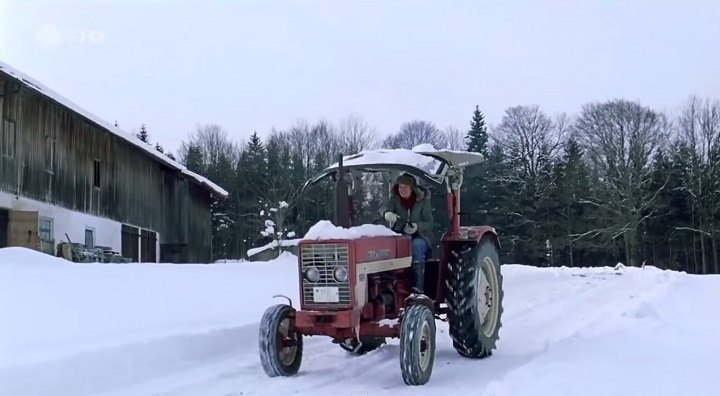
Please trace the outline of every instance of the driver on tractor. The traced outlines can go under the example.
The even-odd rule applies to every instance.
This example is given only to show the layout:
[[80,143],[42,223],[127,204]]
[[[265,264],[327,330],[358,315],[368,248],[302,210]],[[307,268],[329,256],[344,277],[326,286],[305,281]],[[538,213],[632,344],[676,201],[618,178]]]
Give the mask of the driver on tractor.
[[391,198],[387,201],[382,209],[382,214],[393,230],[412,237],[412,266],[415,277],[415,283],[413,287],[413,293],[424,294],[424,280],[425,264],[430,252],[430,236],[433,226],[433,218],[429,190],[419,185],[414,177],[408,173],[404,173],[397,178],[392,188]]

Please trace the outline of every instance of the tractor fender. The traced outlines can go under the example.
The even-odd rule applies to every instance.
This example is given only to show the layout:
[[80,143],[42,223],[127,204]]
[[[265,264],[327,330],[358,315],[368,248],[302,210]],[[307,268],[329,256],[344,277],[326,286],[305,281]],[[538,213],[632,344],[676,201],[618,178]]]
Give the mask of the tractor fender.
[[500,251],[502,247],[498,234],[494,227],[486,225],[480,226],[464,226],[460,227],[460,235],[453,235],[448,233],[443,236],[443,242],[446,243],[457,244],[458,242],[463,243],[479,243],[484,237],[490,236]]

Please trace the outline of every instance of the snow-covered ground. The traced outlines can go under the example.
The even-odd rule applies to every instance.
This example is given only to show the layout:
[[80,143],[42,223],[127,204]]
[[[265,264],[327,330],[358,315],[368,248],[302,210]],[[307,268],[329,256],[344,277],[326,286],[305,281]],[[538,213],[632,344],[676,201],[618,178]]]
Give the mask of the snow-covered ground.
[[324,338],[306,338],[305,358],[299,375],[292,378],[267,378],[260,367],[257,353],[257,324],[266,306],[282,301],[271,297],[282,292],[297,301],[297,274],[294,256],[287,254],[271,262],[249,262],[203,265],[141,264],[75,264],[23,249],[0,249],[0,395],[87,395],[274,396],[297,395],[431,395],[450,390],[469,395],[720,395],[720,377],[716,375],[716,362],[720,354],[720,276],[701,277],[649,268],[541,269],[517,265],[503,265],[505,280],[504,314],[498,351],[487,360],[467,360],[453,351],[445,323],[439,322],[437,355],[431,383],[421,388],[404,386],[400,375],[397,340],[363,357],[351,357]]

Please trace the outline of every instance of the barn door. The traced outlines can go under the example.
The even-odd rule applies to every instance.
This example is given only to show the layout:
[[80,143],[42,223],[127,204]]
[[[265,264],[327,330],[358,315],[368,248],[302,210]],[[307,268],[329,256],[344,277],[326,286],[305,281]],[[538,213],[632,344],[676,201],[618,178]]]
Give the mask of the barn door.
[[149,261],[152,262],[157,262],[157,233],[150,231],[149,236]]
[[8,210],[4,209],[0,209],[0,248],[8,247],[8,238],[9,218],[9,214]]
[[153,262],[157,262],[157,238],[155,232],[143,229],[141,232],[141,261],[146,263]]
[[140,258],[139,255],[139,228],[123,224],[121,230],[121,255],[126,258],[130,258],[134,262],[138,262]]
[[39,221],[39,213],[35,211],[16,211],[10,210],[8,217],[8,245],[11,246],[25,247],[31,249],[40,250],[40,240],[38,231]]

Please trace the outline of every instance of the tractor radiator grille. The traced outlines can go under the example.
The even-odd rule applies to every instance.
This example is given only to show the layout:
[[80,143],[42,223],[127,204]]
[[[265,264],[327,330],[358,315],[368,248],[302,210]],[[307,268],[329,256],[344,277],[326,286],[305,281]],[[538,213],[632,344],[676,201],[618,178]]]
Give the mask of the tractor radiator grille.
[[[303,301],[306,306],[346,306],[351,304],[351,297],[349,279],[349,268],[348,245],[343,243],[320,243],[304,245],[301,250],[301,258],[303,285]],[[348,275],[348,281],[340,282],[335,279],[333,273],[337,267],[343,267]],[[319,279],[314,282],[307,280],[306,272],[314,267],[319,273]]]

